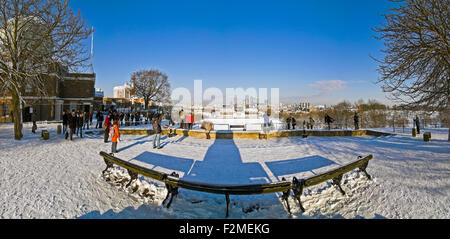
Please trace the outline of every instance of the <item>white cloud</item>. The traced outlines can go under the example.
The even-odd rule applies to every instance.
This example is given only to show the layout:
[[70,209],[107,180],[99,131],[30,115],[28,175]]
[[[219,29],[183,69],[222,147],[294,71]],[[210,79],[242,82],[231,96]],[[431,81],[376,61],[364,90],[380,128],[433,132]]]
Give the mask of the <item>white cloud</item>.
[[334,91],[338,91],[347,89],[347,82],[340,80],[330,80],[328,81],[318,81],[309,85],[312,89],[318,90],[324,92]]

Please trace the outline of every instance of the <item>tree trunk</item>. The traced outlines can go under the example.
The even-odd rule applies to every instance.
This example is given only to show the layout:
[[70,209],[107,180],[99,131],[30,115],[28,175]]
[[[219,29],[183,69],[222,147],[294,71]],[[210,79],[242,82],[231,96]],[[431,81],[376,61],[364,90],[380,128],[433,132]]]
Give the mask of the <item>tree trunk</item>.
[[145,108],[143,109],[148,110],[149,99],[147,98],[148,97],[144,98],[145,107],[144,105]]
[[14,92],[12,92],[12,100],[11,102],[13,110],[14,126],[14,139],[17,140],[22,140],[23,136],[22,131],[23,126],[22,123],[22,115],[21,117],[22,111],[20,105],[21,104],[19,96]]
[[[446,113],[447,117],[447,127],[449,127],[448,140],[450,143],[450,103],[449,105]],[[449,100],[450,102],[450,97]]]
[[[446,119],[447,123],[447,127],[449,127],[448,138],[449,143],[450,141],[450,109],[448,109],[446,113],[446,117],[447,121]],[[441,122],[441,126],[442,128],[442,124]]]

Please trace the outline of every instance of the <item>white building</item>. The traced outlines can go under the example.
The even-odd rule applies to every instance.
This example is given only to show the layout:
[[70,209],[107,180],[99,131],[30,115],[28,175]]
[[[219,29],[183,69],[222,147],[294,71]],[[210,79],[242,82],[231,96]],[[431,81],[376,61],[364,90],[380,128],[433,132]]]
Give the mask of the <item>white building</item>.
[[118,98],[131,99],[131,86],[126,83],[125,85],[121,86],[114,87],[114,98]]

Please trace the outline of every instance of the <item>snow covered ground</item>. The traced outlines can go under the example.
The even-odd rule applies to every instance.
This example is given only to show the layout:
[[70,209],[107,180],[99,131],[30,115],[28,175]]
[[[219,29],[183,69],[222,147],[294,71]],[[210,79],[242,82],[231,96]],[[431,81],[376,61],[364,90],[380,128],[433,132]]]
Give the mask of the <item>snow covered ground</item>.
[[[448,129],[431,129],[433,140],[429,143],[424,143],[421,137],[411,138],[409,128],[403,133],[401,128],[399,135],[387,137],[336,137],[280,138],[265,140],[206,140],[182,137],[162,138],[163,150],[152,150],[152,136],[122,136],[117,157],[157,170],[170,173],[176,170],[185,180],[226,184],[239,184],[277,182],[284,176],[289,180],[294,176],[301,177],[313,175],[357,159],[358,156],[374,155],[367,172],[374,178],[370,182],[361,174],[354,171],[344,176],[343,188],[348,194],[343,196],[327,182],[305,190],[302,200],[306,212],[302,214],[294,200],[290,199],[293,216],[288,215],[280,199],[280,195],[273,194],[253,196],[231,196],[230,218],[450,218],[450,144],[447,140]],[[103,143],[102,135],[87,135],[82,139],[75,137],[73,143],[56,134],[56,125],[39,125],[38,135],[31,135],[31,125],[25,125],[23,141],[16,142],[12,139],[13,129],[11,124],[0,125],[0,218],[225,218],[225,196],[196,192],[180,189],[180,195],[174,201],[170,210],[160,207],[166,193],[164,185],[141,177],[129,190],[115,183],[128,175],[120,169],[113,170],[107,177],[110,181],[106,181],[100,173],[106,168],[103,160],[99,155],[100,150],[109,152],[112,145]],[[44,127],[50,131],[51,139],[47,141],[40,140],[40,130]],[[391,133],[393,129],[377,129]]]

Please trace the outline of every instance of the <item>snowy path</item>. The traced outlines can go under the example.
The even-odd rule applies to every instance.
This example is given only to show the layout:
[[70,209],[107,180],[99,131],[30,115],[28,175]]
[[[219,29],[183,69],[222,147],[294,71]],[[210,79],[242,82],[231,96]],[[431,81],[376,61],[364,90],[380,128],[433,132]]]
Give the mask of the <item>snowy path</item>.
[[[163,150],[152,150],[152,136],[123,136],[123,142],[118,143],[119,152],[116,156],[153,169],[170,173],[176,171],[187,180],[214,183],[234,184],[261,183],[278,181],[285,176],[289,181],[293,176],[302,177],[312,175],[355,160],[358,156],[375,155],[367,170],[375,179],[367,182],[363,176],[353,172],[344,177],[344,189],[349,195],[341,196],[338,190],[325,183],[306,190],[302,200],[307,211],[302,215],[294,202],[290,201],[295,218],[450,218],[450,144],[446,141],[447,129],[432,130],[434,141],[425,144],[420,138],[413,139],[406,134],[390,137],[311,137],[306,140],[299,138],[281,138],[266,140],[207,140],[179,137],[169,139],[163,135]],[[71,143],[56,135],[56,126],[50,124],[51,140],[43,141],[36,135],[30,135],[30,125],[24,129],[25,139],[20,142],[12,141],[12,125],[0,125],[0,218],[223,218],[225,211],[224,196],[182,190],[169,211],[160,207],[165,195],[164,185],[146,180],[140,181],[144,188],[150,188],[154,195],[152,199],[145,198],[136,193],[130,193],[105,181],[100,175],[105,166],[102,158],[97,154],[101,151],[110,152],[110,144],[104,144],[101,136],[90,135],[82,139],[75,137]],[[231,196],[230,218],[290,218],[276,194],[257,196]]]

